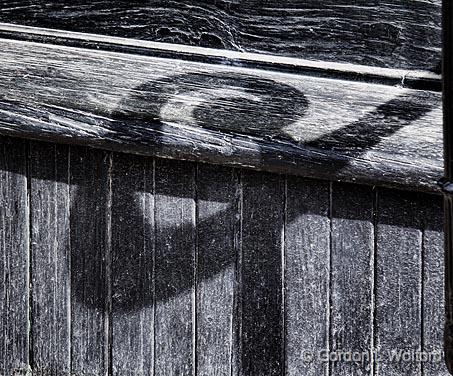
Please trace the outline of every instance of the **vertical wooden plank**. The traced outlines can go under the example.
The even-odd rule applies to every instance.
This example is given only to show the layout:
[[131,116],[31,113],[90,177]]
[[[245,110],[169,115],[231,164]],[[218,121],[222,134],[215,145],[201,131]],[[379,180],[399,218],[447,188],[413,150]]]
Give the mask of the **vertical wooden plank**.
[[372,375],[373,369],[373,321],[374,257],[373,190],[369,187],[341,184],[332,184],[332,213],[331,282],[331,353],[335,355],[331,359],[331,375],[341,375],[345,376],[354,375]]
[[238,213],[238,193],[237,174],[233,169],[199,164],[197,176],[197,231],[198,247],[197,280],[197,376],[226,376],[231,375],[232,364],[233,336],[234,295],[236,272],[236,263],[235,234],[238,229],[236,221]]
[[1,257],[0,270],[0,375],[25,374],[29,366],[29,325],[28,320],[29,298],[29,211],[27,193],[26,162],[26,141],[1,137],[0,142],[0,253]]
[[155,223],[156,229],[155,268],[155,374],[160,376],[187,375],[193,375],[195,368],[194,362],[195,358],[194,348],[195,336],[195,300],[194,271],[196,246],[195,221],[195,165],[189,163],[166,160],[157,160],[155,167]]
[[37,374],[53,375],[70,374],[70,325],[71,321],[70,304],[70,242],[69,219],[69,147],[52,144],[30,142],[30,188],[31,210],[32,310],[32,336],[33,372]]
[[110,239],[110,178],[111,158],[110,153],[84,148],[73,147],[71,151],[71,254],[72,350],[72,370],[73,374],[106,375],[109,371],[109,309],[110,302],[109,281]]
[[285,300],[286,322],[286,375],[296,376],[301,375],[313,376],[326,375],[328,371],[328,363],[320,360],[319,356],[323,350],[328,349],[329,323],[329,281],[330,259],[330,222],[329,215],[330,193],[330,183],[294,177],[289,177],[287,185],[287,204],[285,250],[285,283],[286,289]]
[[153,287],[152,282],[154,233],[153,164],[152,159],[122,154],[113,154],[112,183],[112,317],[111,321],[112,331],[112,367],[114,375],[153,375],[153,318],[154,314],[153,303]]
[[425,356],[422,363],[423,376],[445,376],[449,375],[443,355],[444,304],[445,306],[444,291],[444,249],[442,197],[425,195],[425,200],[426,211],[423,216],[425,223],[423,237],[423,325],[423,349]]
[[421,348],[421,318],[422,254],[422,231],[420,222],[422,215],[420,198],[416,195],[407,192],[386,190],[378,190],[377,243],[376,295],[376,343],[380,358],[376,370],[378,375],[418,375],[421,371],[420,362],[409,357]]
[[282,283],[283,264],[282,266],[285,182],[284,177],[264,173],[244,171],[242,176],[243,192],[241,291],[241,335],[242,357],[241,361],[242,375],[282,375],[284,367],[284,335]]

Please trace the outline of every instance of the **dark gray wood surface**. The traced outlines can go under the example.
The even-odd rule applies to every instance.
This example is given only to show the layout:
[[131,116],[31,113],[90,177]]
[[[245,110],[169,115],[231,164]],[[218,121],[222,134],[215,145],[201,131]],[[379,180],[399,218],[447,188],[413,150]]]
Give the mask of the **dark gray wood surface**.
[[284,226],[285,192],[285,181],[282,176],[266,174],[255,172],[242,172],[242,189],[241,261],[240,298],[240,323],[241,375],[281,375],[284,369],[284,346],[283,271]]
[[60,29],[214,48],[292,56],[311,59],[389,67],[398,67],[431,70],[438,70],[440,61],[440,24],[441,2],[437,0],[429,1],[413,0],[380,1],[362,0],[354,2],[343,0],[279,0],[267,1],[255,0],[237,1],[233,0],[135,1],[70,1],[48,2],[36,0],[8,0],[2,2],[0,8],[0,21],[5,22]]
[[[391,357],[400,350],[407,351],[413,351],[420,350],[422,345],[422,324],[423,248],[423,214],[423,202],[421,198],[406,192],[400,192],[396,193],[384,190],[378,193],[376,281],[376,344],[381,352],[381,361],[377,366],[378,375],[404,375],[421,373],[421,363],[411,359],[407,361],[400,361]],[[396,348],[395,343],[401,343],[401,349]]]
[[238,172],[233,169],[207,165],[199,165],[197,169],[197,224],[196,317],[197,334],[196,341],[197,375],[204,376],[228,376],[235,372],[237,365],[234,355],[237,351],[237,321],[236,303],[239,299],[237,286],[239,259],[237,238],[240,233],[240,207],[241,193]]
[[112,162],[110,153],[83,148],[71,147],[70,152],[71,196],[70,220],[71,236],[71,298],[72,342],[71,351],[72,371],[76,374],[100,375],[108,373],[111,367],[111,327],[110,323],[111,309],[111,198],[111,168]]
[[284,271],[285,275],[285,363],[286,375],[297,376],[301,374],[309,376],[326,375],[329,371],[329,362],[318,362],[317,355],[321,351],[329,349],[330,318],[330,277],[331,251],[330,222],[329,213],[330,207],[331,183],[300,178],[290,177],[287,179],[286,202],[285,245]]
[[[443,218],[438,214],[442,209],[442,201],[441,197],[432,197],[425,201],[424,213],[425,225],[423,231],[423,262],[422,266],[423,270],[422,291],[422,315],[423,319],[422,326],[422,349],[428,352],[435,351],[438,346],[439,341],[443,338],[443,330],[444,322],[443,317],[438,313],[444,311],[444,297],[443,293],[444,283],[444,261],[443,247],[444,243],[443,228]],[[449,374],[444,364],[430,362],[422,365],[423,375],[428,376],[448,376]]]
[[388,351],[411,350],[440,351],[442,346],[443,282],[442,200],[440,196],[325,182],[308,179],[127,155],[80,148],[2,138],[1,181],[1,205],[2,299],[0,375],[24,374],[29,367],[38,375],[61,376],[70,372],[75,375],[166,375],[249,375],[253,374],[316,375],[448,375],[441,360],[393,362],[380,357],[357,364],[322,359],[319,351],[376,351],[384,358]]
[[28,197],[29,190],[27,186],[27,142],[2,137],[0,141],[1,145],[0,166],[0,250],[1,257],[0,268],[1,288],[0,297],[0,375],[7,375],[12,373],[25,374],[28,370],[30,362],[30,349],[31,345],[29,316],[30,308],[30,224],[29,220],[30,208]]
[[316,178],[392,186],[423,190],[436,190],[436,183],[442,174],[441,110],[439,92],[356,81],[351,81],[185,61],[18,41],[2,40],[0,46],[2,65],[0,69],[0,133],[66,143],[74,143],[145,155],[231,165]]
[[[440,66],[440,1],[300,1],[219,1],[49,2],[7,0],[0,4],[0,271],[0,376],[127,375],[226,375],[230,376],[269,375],[448,375],[439,353],[442,347],[443,279],[442,205],[440,196],[407,191],[438,191],[436,183],[442,174]],[[362,354],[360,362],[334,358],[352,352]],[[429,360],[412,359],[419,351],[428,351]],[[2,135],[30,138],[38,141],[23,141]],[[400,191],[371,185],[406,189]]]
[[33,209],[30,214],[31,229],[30,233],[31,255],[31,285],[33,294],[31,316],[33,324],[31,341],[33,358],[33,368],[37,374],[69,374],[71,369],[71,277],[70,214],[69,155],[67,146],[56,145],[52,147],[37,143],[30,143],[30,204]]
[[155,258],[155,344],[155,375],[194,375],[196,367],[196,323],[195,319],[196,307],[196,287],[195,283],[196,273],[196,210],[195,165],[178,161],[157,160],[155,167],[155,223],[156,227]]
[[116,375],[149,375],[153,374],[154,360],[153,342],[154,326],[154,287],[153,282],[155,233],[154,220],[154,183],[153,160],[124,154],[114,154],[112,160],[111,201],[111,232],[112,236],[111,251],[111,342],[112,372]]
[[[359,353],[368,352],[374,346],[373,337],[374,303],[373,299],[374,289],[374,266],[375,248],[373,218],[374,214],[374,195],[371,187],[351,186],[334,184],[332,188],[331,249],[331,280],[330,284],[331,306],[331,328],[330,339],[332,352],[349,350]],[[340,376],[355,375],[374,375],[374,365],[372,361],[352,362],[343,359],[333,362],[331,374]]]

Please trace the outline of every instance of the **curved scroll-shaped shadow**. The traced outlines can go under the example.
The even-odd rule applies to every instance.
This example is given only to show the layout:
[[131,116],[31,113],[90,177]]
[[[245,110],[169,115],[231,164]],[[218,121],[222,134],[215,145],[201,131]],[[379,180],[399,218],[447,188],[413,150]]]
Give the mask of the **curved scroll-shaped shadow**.
[[[303,93],[291,86],[282,83],[245,74],[218,74],[188,73],[165,78],[138,86],[121,102],[116,110],[110,127],[119,131],[131,125],[146,126],[158,129],[165,123],[173,123],[191,127],[201,127],[222,132],[253,135],[284,139],[290,138],[282,131],[285,127],[302,118],[310,103]],[[112,293],[117,300],[112,309],[120,311],[135,311],[156,301],[165,301],[193,287],[193,273],[191,264],[186,261],[191,259],[194,239],[186,234],[194,234],[194,223],[183,223],[175,227],[166,229],[169,233],[168,238],[179,247],[167,247],[165,256],[168,263],[180,268],[179,278],[170,280],[156,279],[154,296],[149,289],[149,271],[143,265],[153,265],[152,253],[142,254],[140,250],[125,244],[123,249],[114,249],[114,270],[116,283]],[[330,133],[306,144],[311,147],[344,151],[348,159],[335,165],[334,169],[342,169],[351,159],[360,155],[379,143],[382,139],[391,135],[430,111],[437,103],[430,102],[422,103],[412,93],[389,101],[348,126]],[[143,225],[152,228],[153,224],[146,220],[137,194],[160,194],[149,188],[139,188],[123,190],[116,212],[123,227],[120,231],[130,234],[131,238],[142,235]],[[87,259],[73,258],[73,268],[78,272],[73,274],[75,298],[101,309],[105,308],[105,289],[86,290],[86,281],[100,276],[83,274],[94,270],[78,264],[90,265],[92,252],[86,255]],[[225,254],[215,250],[207,256],[205,262],[211,265],[209,272],[204,278],[212,278],[236,260],[232,253]],[[194,198],[187,191],[167,187],[165,194],[189,200]],[[220,194],[216,199],[227,204],[221,215],[235,216],[237,210]],[[216,214],[211,217],[202,219],[197,225],[205,228],[216,222]],[[88,245],[93,240],[88,238],[83,241]],[[77,222],[73,222],[71,226],[77,226]],[[151,237],[143,241],[152,241]]]
[[282,131],[285,127],[303,117],[309,105],[308,101],[303,93],[290,85],[256,76],[236,73],[203,73],[196,72],[167,77],[141,85],[133,90],[129,96],[121,101],[113,116],[117,127],[124,127],[123,122],[143,122],[154,127],[166,122],[189,126],[200,127],[230,133],[254,135],[266,137],[290,138]]
[[[200,126],[209,129],[223,132],[285,138],[282,128],[303,117],[308,106],[308,101],[303,93],[291,86],[263,78],[241,74],[215,74],[190,73],[181,75],[163,78],[155,82],[146,83],[136,88],[118,106],[108,127],[121,133],[127,127],[164,129],[164,123],[174,123],[191,127]],[[144,211],[142,196],[155,194],[172,197],[180,202],[193,200],[192,190],[175,187],[183,180],[174,179],[154,193],[151,185],[131,188],[129,178],[120,174],[133,174],[137,167],[132,160],[119,167],[116,161],[120,159],[124,161],[127,157],[117,155],[113,167],[113,180],[114,189],[112,211],[112,232],[119,231],[130,239],[121,245],[114,241],[116,234],[112,234],[113,311],[135,311],[156,301],[165,301],[193,287],[193,247],[195,227],[191,221],[160,230],[170,242],[171,246],[156,242],[166,249],[157,251],[161,254],[165,252],[163,263],[177,267],[177,272],[157,275],[154,281],[154,293],[150,279],[154,261],[152,252],[137,247],[138,243],[154,242],[154,234],[143,235],[145,227],[153,232],[153,221]],[[83,239],[81,247],[86,249],[85,256],[72,255],[72,287],[74,298],[101,310],[106,308],[105,300],[108,289],[104,284],[105,272],[99,264],[100,255],[94,250],[89,252],[90,244],[95,244],[95,239],[88,236]],[[204,274],[203,278],[214,277],[236,260],[232,252],[226,254],[213,246],[212,252],[205,252],[203,262],[210,267]],[[237,210],[223,192],[209,197],[212,201],[223,206],[222,212],[198,220],[197,227],[215,229],[218,216],[234,218]],[[72,206],[71,211],[80,214],[73,217],[71,227],[75,229],[85,217],[81,210],[91,210]],[[146,165],[146,158],[132,157],[140,164]],[[74,205],[87,202],[86,198],[73,200]],[[102,190],[94,190],[83,195],[102,194]],[[76,185],[83,185],[83,175],[80,182],[72,181]],[[93,197],[88,202],[103,202]],[[87,282],[94,288],[86,288]],[[94,231],[91,236],[99,236]]]

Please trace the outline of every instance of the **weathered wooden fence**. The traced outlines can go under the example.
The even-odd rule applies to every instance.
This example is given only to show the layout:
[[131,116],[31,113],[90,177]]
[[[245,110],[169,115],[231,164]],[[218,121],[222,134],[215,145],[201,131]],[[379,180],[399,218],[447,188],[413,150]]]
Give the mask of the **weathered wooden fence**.
[[37,375],[102,375],[109,372],[120,375],[178,375],[187,374],[210,375],[277,375],[319,375],[328,373],[342,375],[372,374],[391,375],[447,375],[442,362],[397,361],[325,362],[321,351],[379,351],[383,359],[388,351],[417,350],[428,351],[441,350],[443,311],[443,250],[441,196],[337,183],[184,162],[171,161],[12,139],[1,139],[1,272],[3,284],[1,297],[2,374],[25,374],[29,365]]
[[447,376],[442,357],[443,307],[443,265],[442,198],[435,183],[442,175],[442,127],[440,81],[440,1],[268,1],[75,1],[45,2],[35,1],[2,1],[0,9],[0,83],[0,375],[81,375],[228,376],[319,375]]

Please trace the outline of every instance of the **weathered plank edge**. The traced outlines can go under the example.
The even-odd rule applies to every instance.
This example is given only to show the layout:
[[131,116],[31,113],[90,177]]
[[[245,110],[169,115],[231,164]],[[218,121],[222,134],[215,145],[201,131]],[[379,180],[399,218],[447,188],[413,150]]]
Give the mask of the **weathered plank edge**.
[[[60,127],[55,127],[55,122],[35,119],[27,122],[19,115],[16,119],[0,120],[0,134],[17,137],[67,144],[83,145],[96,148],[147,156],[209,163],[320,179],[324,180],[355,183],[430,192],[440,192],[438,181],[442,174],[441,168],[421,166],[416,172],[412,166],[404,166],[401,162],[388,160],[377,168],[368,161],[359,157],[354,159],[354,166],[350,166],[346,169],[342,168],[350,159],[338,152],[307,146],[301,146],[278,140],[269,141],[252,136],[222,133],[221,132],[167,124],[164,129],[155,129],[151,128],[141,129],[141,136],[138,140],[128,136],[127,131],[116,134],[111,133],[101,136],[95,132],[86,132],[76,127],[68,128],[68,124],[60,124],[67,128],[62,132]],[[138,129],[130,129],[131,135]]]
[[347,63],[340,63],[311,60],[266,54],[234,51],[149,41],[60,30],[0,23],[0,38],[38,42],[116,52],[124,52],[141,55],[179,59],[183,60],[254,68],[309,75],[320,77],[335,78],[402,86],[408,88],[441,91],[441,75],[429,71],[385,68]]
[[[50,105],[43,102],[47,95],[29,96],[19,85],[19,91],[10,98],[5,93],[5,100],[0,103],[0,134],[46,141],[81,145],[104,149],[148,156],[211,163],[328,180],[358,183],[433,192],[440,192],[437,183],[442,174],[442,167],[437,154],[427,163],[415,163],[406,159],[394,158],[393,149],[388,149],[377,164],[375,159],[352,155],[344,150],[308,143],[304,144],[289,142],[282,139],[271,139],[265,136],[255,136],[220,131],[170,122],[161,123],[157,128],[144,124],[130,124],[122,129],[117,129],[111,121],[91,111],[85,113],[78,110],[61,108],[58,104]],[[104,66],[111,56],[116,58],[131,55],[108,52],[93,53],[92,50],[30,42],[10,41],[5,40],[5,43],[11,42],[54,50],[58,48],[65,58],[72,59],[74,51],[94,57],[95,66]],[[13,54],[13,70],[7,73],[6,87],[15,87],[15,67],[21,61]],[[175,65],[194,64],[172,59],[162,59]],[[377,110],[379,116],[393,110],[393,104],[388,108],[384,107]],[[141,63],[144,68],[157,58],[144,57]],[[440,94],[428,91],[412,90],[411,93],[424,93],[437,95],[440,104]],[[299,81],[310,76],[290,75]],[[365,85],[368,92],[374,85],[351,83],[351,85]],[[39,62],[44,61],[39,52],[34,52]],[[266,75],[266,71],[254,69],[254,72]],[[425,121],[424,126],[436,126],[431,123]],[[381,90],[387,86],[376,85]],[[397,121],[409,121],[403,117]],[[232,67],[227,69],[232,71],[236,69]],[[325,80],[319,78],[310,80]]]

